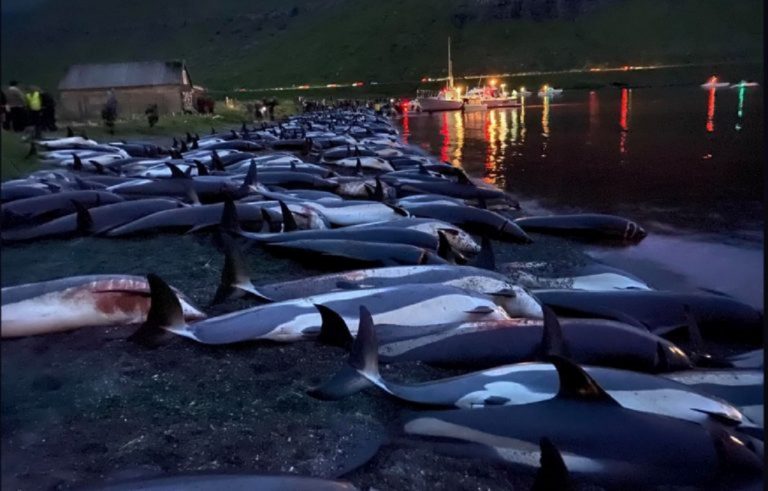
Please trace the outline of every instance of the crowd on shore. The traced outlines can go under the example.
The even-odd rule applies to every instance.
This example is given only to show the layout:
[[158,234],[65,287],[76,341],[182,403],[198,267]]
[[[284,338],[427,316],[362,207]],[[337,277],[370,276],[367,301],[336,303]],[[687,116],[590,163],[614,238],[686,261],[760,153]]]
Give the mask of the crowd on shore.
[[22,132],[32,127],[35,137],[39,137],[42,131],[56,131],[55,100],[49,92],[42,91],[38,86],[31,85],[22,90],[17,80],[12,80],[6,88],[2,90],[0,104],[0,122],[5,130],[16,132]]

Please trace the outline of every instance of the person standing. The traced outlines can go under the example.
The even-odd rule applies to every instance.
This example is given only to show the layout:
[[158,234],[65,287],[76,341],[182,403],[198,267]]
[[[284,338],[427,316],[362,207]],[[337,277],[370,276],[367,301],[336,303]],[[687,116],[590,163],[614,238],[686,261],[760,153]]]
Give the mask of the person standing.
[[55,114],[55,101],[50,93],[43,91],[41,94],[42,109],[41,116],[41,126],[44,131],[57,131],[57,129]]
[[29,125],[33,126],[34,131],[33,135],[35,139],[40,139],[42,130],[41,123],[42,100],[39,87],[32,85],[30,90],[26,95],[29,119],[28,120]]
[[116,97],[112,88],[107,93],[107,99],[103,107],[102,112],[102,117],[107,127],[110,134],[114,134],[114,127],[117,116],[118,107]]
[[12,80],[9,85],[6,96],[7,98],[9,125],[14,132],[19,132],[24,131],[26,115],[26,98],[24,93],[18,87],[18,81]]

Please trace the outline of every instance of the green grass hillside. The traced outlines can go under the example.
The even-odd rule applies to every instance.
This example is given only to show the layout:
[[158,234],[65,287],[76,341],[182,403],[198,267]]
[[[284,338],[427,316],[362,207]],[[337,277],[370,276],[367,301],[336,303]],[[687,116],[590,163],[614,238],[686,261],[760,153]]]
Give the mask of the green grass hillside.
[[437,76],[446,74],[446,37],[453,38],[455,71],[459,74],[577,67],[597,63],[625,64],[748,61],[762,60],[763,0],[289,0],[220,0],[212,3],[206,0],[121,1],[113,0],[4,0],[2,9],[2,59],[3,85],[12,77],[53,89],[71,63],[164,59],[186,59],[194,82],[217,90],[310,83],[417,80],[426,75]]

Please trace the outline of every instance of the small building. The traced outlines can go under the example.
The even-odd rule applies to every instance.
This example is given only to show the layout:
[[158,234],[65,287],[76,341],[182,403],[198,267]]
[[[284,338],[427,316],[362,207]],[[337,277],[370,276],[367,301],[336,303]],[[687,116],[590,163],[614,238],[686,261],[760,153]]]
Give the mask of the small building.
[[195,99],[201,92],[200,86],[193,86],[186,65],[180,61],[153,61],[100,64],[80,64],[70,66],[65,76],[59,84],[60,110],[62,117],[76,119],[99,118],[109,90],[113,88],[118,104],[118,118],[133,115],[142,115],[149,105],[156,103],[160,114],[180,113],[184,111],[194,111]]

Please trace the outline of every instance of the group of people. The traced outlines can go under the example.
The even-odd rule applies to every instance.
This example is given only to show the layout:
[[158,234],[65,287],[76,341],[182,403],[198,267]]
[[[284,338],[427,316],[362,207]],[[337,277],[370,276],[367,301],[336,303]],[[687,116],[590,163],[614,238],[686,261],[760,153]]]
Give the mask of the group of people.
[[390,99],[380,98],[360,100],[361,99],[335,99],[331,98],[318,100],[307,99],[300,96],[297,100],[297,105],[302,112],[311,112],[319,110],[332,109],[338,109],[355,110],[359,108],[364,108],[373,109],[377,114],[384,115],[389,115],[396,110],[396,105],[394,105]]
[[250,117],[255,121],[269,120],[274,122],[275,118],[275,108],[279,103],[276,98],[266,99],[246,104],[246,110]]
[[32,126],[35,138],[39,138],[43,131],[57,131],[55,112],[55,101],[49,93],[41,91],[39,87],[32,85],[28,87],[26,93],[20,88],[17,80],[12,80],[7,88],[2,91],[2,101],[0,101],[0,117],[3,129],[16,132],[22,132]]

